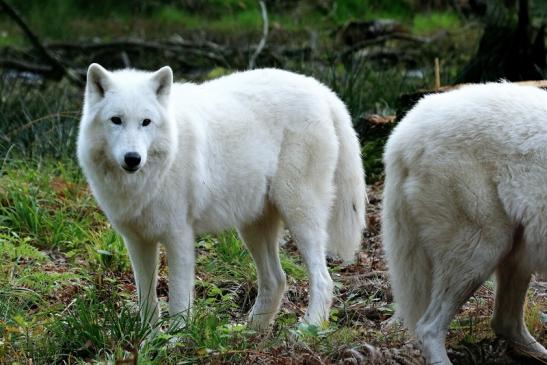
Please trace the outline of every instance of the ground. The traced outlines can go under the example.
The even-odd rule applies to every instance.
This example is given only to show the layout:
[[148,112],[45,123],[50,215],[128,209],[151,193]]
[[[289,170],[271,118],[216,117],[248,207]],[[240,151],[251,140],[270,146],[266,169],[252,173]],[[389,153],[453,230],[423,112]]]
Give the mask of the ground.
[[[76,166],[47,162],[40,166],[5,166],[0,186],[0,357],[6,364],[93,363],[99,362],[152,364],[177,363],[245,363],[320,364],[339,363],[418,364],[422,361],[418,348],[405,331],[395,326],[385,326],[393,313],[393,304],[381,246],[380,225],[381,181],[369,186],[368,228],[356,263],[345,268],[335,261],[328,262],[337,288],[330,323],[320,328],[297,324],[306,309],[307,279],[295,246],[287,234],[282,241],[283,266],[288,275],[288,288],[276,323],[268,334],[258,334],[246,328],[245,320],[256,295],[255,270],[250,257],[234,232],[198,238],[196,246],[198,255],[195,316],[183,329],[173,333],[164,321],[163,333],[152,340],[144,341],[148,331],[138,321],[134,283],[126,253],[121,242],[96,206]],[[493,283],[489,281],[469,300],[451,326],[448,343],[450,356],[456,364],[522,364],[509,356],[504,342],[493,337],[488,325],[493,303]],[[529,328],[544,345],[547,340],[544,313],[547,307],[546,283],[537,281],[531,287],[526,317]],[[158,290],[164,309],[168,298],[165,258],[162,253]]]

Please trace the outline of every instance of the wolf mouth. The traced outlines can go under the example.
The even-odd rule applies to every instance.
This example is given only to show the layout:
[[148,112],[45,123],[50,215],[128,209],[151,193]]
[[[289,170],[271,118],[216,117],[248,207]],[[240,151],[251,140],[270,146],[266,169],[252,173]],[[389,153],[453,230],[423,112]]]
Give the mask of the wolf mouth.
[[132,174],[133,173],[134,173],[139,170],[139,167],[131,168],[124,166],[122,166],[125,171]]

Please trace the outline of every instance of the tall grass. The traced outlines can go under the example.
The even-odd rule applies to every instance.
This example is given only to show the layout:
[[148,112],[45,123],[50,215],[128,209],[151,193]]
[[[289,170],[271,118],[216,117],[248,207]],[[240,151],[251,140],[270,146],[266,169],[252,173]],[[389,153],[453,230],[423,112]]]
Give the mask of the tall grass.
[[77,128],[81,106],[82,94],[80,90],[67,83],[43,83],[38,79],[25,79],[9,73],[4,73],[0,78],[0,162],[11,156],[9,155],[38,160],[43,157],[58,159],[70,158],[74,153]]

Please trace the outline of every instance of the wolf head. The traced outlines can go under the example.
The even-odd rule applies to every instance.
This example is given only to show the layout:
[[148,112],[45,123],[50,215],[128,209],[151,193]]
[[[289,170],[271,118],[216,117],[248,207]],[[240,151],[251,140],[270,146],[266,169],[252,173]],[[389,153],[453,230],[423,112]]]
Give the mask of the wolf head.
[[87,167],[94,167],[88,165],[104,166],[106,170],[118,169],[125,174],[132,174],[146,169],[147,164],[155,160],[167,160],[171,151],[176,128],[171,121],[169,104],[173,77],[172,69],[168,65],[155,72],[146,72],[134,70],[125,70],[110,72],[97,64],[91,64],[88,69],[83,111],[78,142],[78,158]]

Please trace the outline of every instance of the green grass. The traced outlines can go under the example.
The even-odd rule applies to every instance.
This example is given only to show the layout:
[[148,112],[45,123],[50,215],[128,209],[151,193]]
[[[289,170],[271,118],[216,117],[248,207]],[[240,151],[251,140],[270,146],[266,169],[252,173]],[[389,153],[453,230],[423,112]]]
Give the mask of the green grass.
[[[145,343],[150,330],[139,321],[128,258],[120,239],[111,229],[91,198],[74,163],[65,161],[62,170],[59,163],[43,161],[40,165],[11,162],[4,166],[0,200],[0,352],[8,362],[26,363],[31,359],[37,364],[93,360],[110,361],[138,356],[145,363],[177,363],[181,361],[198,362],[205,358],[237,359],[260,345],[256,333],[245,328],[246,313],[252,304],[252,293],[256,293],[254,263],[234,232],[202,237],[198,242],[197,277],[195,311],[189,323],[175,331],[169,329],[167,319],[159,323],[167,332]],[[292,335],[294,343],[304,343],[318,349],[343,340],[330,333],[336,331],[336,325],[327,331],[311,328],[296,328],[296,313],[280,314],[279,337],[267,338],[270,346],[279,346]],[[283,252],[282,261],[289,278],[289,286],[305,287],[306,273],[293,252]],[[71,238],[54,241],[50,238],[55,229],[62,231],[61,236]],[[59,210],[68,223],[54,228]],[[21,216],[14,217],[13,206],[31,206],[21,210]],[[55,177],[61,170],[63,175],[62,185]],[[24,193],[16,192],[18,186],[24,186]],[[20,224],[30,216],[31,224]],[[321,339],[329,335],[328,345]],[[78,223],[76,232],[70,227]],[[166,268],[161,268],[162,278]]]
[[[282,265],[288,276],[288,297],[270,335],[261,335],[247,328],[245,320],[257,290],[255,269],[249,254],[234,232],[204,236],[197,239],[196,297],[193,315],[183,327],[173,328],[168,318],[163,318],[158,325],[163,331],[156,336],[150,336],[150,329],[140,321],[129,261],[121,240],[98,210],[75,163],[69,160],[62,163],[44,159],[38,164],[9,160],[4,166],[1,179],[0,204],[0,362],[27,364],[31,358],[34,364],[72,363],[112,363],[116,361],[138,359],[138,364],[167,364],[217,362],[244,362],[255,356],[273,359],[284,356],[290,359],[308,354],[334,360],[344,348],[364,349],[364,344],[399,347],[407,340],[400,332],[382,332],[377,321],[363,320],[362,309],[375,308],[384,315],[390,316],[393,310],[385,300],[385,283],[370,287],[370,282],[350,284],[339,280],[346,274],[337,266],[331,267],[336,287],[336,298],[329,327],[321,328],[297,324],[306,302],[307,276],[297,253],[292,250],[282,249]],[[469,303],[465,316],[454,322],[451,332],[460,341],[477,342],[491,335],[484,314],[491,310],[491,303],[478,297]],[[526,319],[535,334],[543,333],[540,316],[545,306],[531,297]],[[12,218],[11,207],[30,205],[40,218],[30,227]],[[57,228],[61,237],[71,237],[55,241],[51,239],[57,219],[59,208],[68,223]],[[162,263],[160,270],[160,288],[166,284],[166,270]],[[162,288],[160,298],[163,309],[168,305]],[[25,193],[14,193],[21,185]],[[71,225],[79,225],[75,232]],[[35,213],[20,213],[31,216]]]
[[[262,22],[259,8],[253,6],[237,12],[230,12],[219,17],[215,17],[207,21],[207,28],[212,31],[220,32],[240,30],[251,30],[260,31]],[[177,25],[187,30],[198,30],[203,29],[203,17],[198,14],[193,14],[174,6],[163,6],[153,15],[153,19],[173,25]]]
[[[256,0],[204,1],[165,1],[149,2],[141,0],[123,2],[108,0],[93,5],[77,0],[48,0],[47,6],[37,0],[20,0],[14,4],[37,34],[45,40],[61,40],[88,39],[98,37],[109,39],[130,36],[152,38],[163,38],[182,33],[189,36],[196,31],[222,35],[242,33],[261,34],[262,25],[260,9]],[[310,29],[326,31],[352,20],[369,20],[381,18],[391,18],[412,26],[419,33],[426,33],[440,27],[448,27],[452,30],[457,24],[457,15],[452,11],[421,14],[420,5],[401,0],[387,2],[379,0],[350,0],[326,2],[322,5],[309,0],[292,3],[269,3],[269,20],[272,27],[286,31],[306,33]],[[27,42],[23,35],[13,22],[0,14],[0,24],[3,30],[0,34],[0,45],[9,45],[22,46]]]
[[30,83],[24,79],[14,79],[8,76],[0,78],[0,163],[12,154],[21,157],[40,159],[43,155],[59,159],[71,159],[74,153],[79,116],[82,105],[82,91],[67,83]]
[[427,34],[438,31],[440,29],[448,31],[454,31],[461,27],[461,22],[456,13],[452,11],[447,11],[443,12],[433,12],[417,14],[414,17],[412,27],[413,32],[420,35]]

